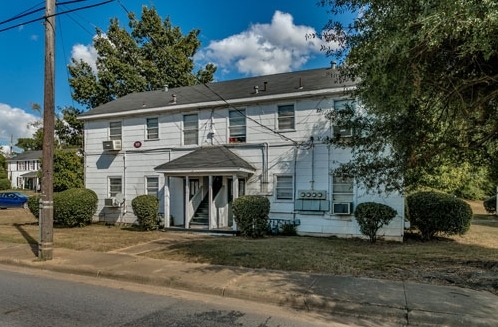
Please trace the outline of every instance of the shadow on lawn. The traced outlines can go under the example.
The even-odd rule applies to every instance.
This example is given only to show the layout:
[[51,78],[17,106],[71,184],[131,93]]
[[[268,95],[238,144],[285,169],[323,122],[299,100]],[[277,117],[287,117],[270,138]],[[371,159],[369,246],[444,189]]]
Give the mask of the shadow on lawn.
[[37,256],[38,256],[38,241],[33,238],[23,227],[23,224],[13,224],[14,226],[21,234],[28,243],[30,246],[32,252]]

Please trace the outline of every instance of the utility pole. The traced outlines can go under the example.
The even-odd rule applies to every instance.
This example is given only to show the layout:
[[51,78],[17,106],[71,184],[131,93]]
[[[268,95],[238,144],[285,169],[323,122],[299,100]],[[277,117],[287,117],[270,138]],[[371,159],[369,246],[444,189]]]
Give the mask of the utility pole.
[[42,171],[42,177],[39,228],[39,233],[38,258],[41,260],[51,260],[53,257],[53,162],[54,140],[54,118],[55,106],[54,102],[55,72],[55,0],[46,0],[45,29],[45,58],[44,81],[44,99],[43,132]]

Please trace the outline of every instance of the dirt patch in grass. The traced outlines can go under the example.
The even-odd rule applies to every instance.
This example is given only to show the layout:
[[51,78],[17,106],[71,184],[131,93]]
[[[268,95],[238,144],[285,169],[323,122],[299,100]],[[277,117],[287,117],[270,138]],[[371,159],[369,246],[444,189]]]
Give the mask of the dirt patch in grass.
[[[54,227],[54,246],[79,250],[112,251],[153,241],[158,244],[157,250],[141,254],[152,258],[242,267],[272,269],[369,277],[396,280],[407,280],[426,283],[453,285],[498,293],[498,222],[495,216],[485,220],[480,219],[475,221],[466,235],[438,239],[428,242],[421,242],[416,233],[407,233],[404,243],[380,241],[374,245],[363,239],[320,238],[308,237],[269,237],[255,240],[238,237],[221,237],[198,234],[159,231],[143,232],[127,226],[106,226],[97,223],[83,228],[63,229]],[[21,209],[0,210],[0,242],[36,243],[38,236],[38,222],[28,211]]]

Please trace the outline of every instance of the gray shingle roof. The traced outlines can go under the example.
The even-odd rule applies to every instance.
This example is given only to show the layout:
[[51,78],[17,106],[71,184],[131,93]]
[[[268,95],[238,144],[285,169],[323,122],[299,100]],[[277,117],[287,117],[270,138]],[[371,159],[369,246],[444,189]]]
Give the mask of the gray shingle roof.
[[[84,119],[89,117],[108,114],[136,114],[141,110],[145,111],[152,108],[162,108],[166,110],[175,110],[200,107],[204,108],[221,104],[225,101],[244,99],[248,102],[261,100],[266,97],[287,95],[291,98],[293,94],[322,90],[342,88],[354,85],[353,81],[340,81],[336,70],[329,68],[316,69],[246,78],[219,82],[182,87],[146,92],[132,93],[83,113],[80,117]],[[173,95],[175,95],[176,103],[174,103]],[[259,88],[255,93],[255,86]]]
[[158,172],[171,173],[204,173],[208,171],[214,171],[228,173],[242,172],[249,173],[253,173],[257,170],[253,166],[234,153],[225,146],[221,145],[222,146],[205,146],[183,156],[153,168]]
[[42,150],[36,150],[34,151],[26,151],[19,154],[9,159],[6,160],[10,161],[29,160],[36,160],[41,158],[42,156]]

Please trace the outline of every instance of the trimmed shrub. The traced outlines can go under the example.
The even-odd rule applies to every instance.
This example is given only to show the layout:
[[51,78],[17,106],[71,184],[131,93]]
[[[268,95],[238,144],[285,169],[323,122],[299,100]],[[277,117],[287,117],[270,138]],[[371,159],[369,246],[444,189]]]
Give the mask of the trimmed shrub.
[[429,240],[439,234],[446,235],[463,235],[469,230],[473,214],[470,205],[464,201],[448,194],[430,191],[413,193],[407,197],[407,203],[410,223],[420,231],[423,240]]
[[360,227],[360,230],[362,234],[369,237],[371,243],[375,243],[377,239],[377,233],[379,229],[385,225],[389,224],[397,215],[397,211],[387,205],[379,203],[371,202],[365,202],[357,205],[355,210],[354,215]]
[[495,213],[496,211],[496,196],[492,196],[483,201],[483,205],[485,209],[488,213]]
[[159,203],[158,198],[152,195],[141,195],[136,197],[132,201],[132,208],[134,213],[137,217],[139,225],[142,229],[146,230],[150,230],[157,229],[160,223],[160,219],[158,213],[159,207]]
[[10,180],[6,178],[2,178],[1,180],[0,178],[0,190],[7,190],[11,188],[11,184]]
[[81,227],[89,224],[92,222],[92,218],[97,209],[98,198],[95,192],[89,189],[79,188],[73,188],[60,192],[54,193],[54,221],[64,227],[74,227],[78,226]]
[[237,224],[237,228],[240,232],[242,236],[255,238],[262,237],[267,234],[268,230],[269,217],[268,216],[270,209],[270,202],[265,196],[251,195],[248,195],[239,197],[233,201],[233,208],[234,219]]
[[40,194],[35,194],[37,195],[30,196],[28,199],[27,204],[28,208],[33,215],[34,215],[36,219],[39,219],[39,203],[41,196]]
[[296,236],[297,234],[297,226],[292,222],[287,222],[283,224],[282,224],[279,229],[279,234],[285,236]]

